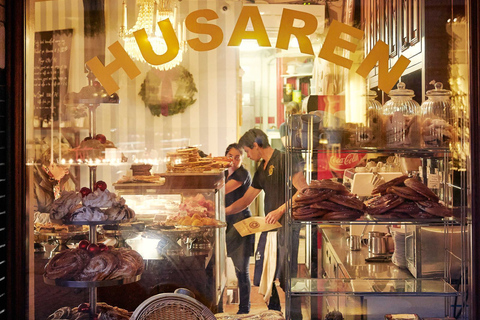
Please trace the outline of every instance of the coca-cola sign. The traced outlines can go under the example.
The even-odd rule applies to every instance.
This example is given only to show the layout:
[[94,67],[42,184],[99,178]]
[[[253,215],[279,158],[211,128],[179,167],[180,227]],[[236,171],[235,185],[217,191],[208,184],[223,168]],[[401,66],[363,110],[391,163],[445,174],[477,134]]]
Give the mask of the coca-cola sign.
[[339,153],[341,154],[336,154],[330,155],[329,160],[329,165],[331,170],[338,171],[343,171],[349,168],[353,168],[354,167],[360,162],[364,155],[363,154],[353,153]]

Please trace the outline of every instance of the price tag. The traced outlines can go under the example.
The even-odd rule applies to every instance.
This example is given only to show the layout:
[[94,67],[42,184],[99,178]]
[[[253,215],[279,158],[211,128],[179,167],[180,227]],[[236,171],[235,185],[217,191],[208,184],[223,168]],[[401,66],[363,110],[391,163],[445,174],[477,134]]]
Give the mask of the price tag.
[[427,184],[428,188],[433,189],[439,189],[440,187],[440,176],[437,174],[427,174]]

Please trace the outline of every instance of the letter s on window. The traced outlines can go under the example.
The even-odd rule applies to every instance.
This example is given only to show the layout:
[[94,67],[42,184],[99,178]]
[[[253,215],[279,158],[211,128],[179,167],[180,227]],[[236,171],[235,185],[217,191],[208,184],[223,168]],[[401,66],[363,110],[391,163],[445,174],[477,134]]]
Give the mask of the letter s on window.
[[106,66],[96,57],[93,58],[86,63],[87,65],[110,96],[120,88],[111,75],[119,69],[122,68],[126,72],[130,79],[133,79],[141,73],[138,68],[130,57],[120,43],[117,41],[110,46],[108,48],[115,58],[111,63]]
[[222,43],[223,39],[223,31],[219,26],[210,24],[202,23],[197,22],[198,19],[202,17],[209,21],[219,18],[215,11],[208,9],[203,9],[192,12],[188,15],[185,20],[185,25],[188,30],[195,33],[200,34],[205,34],[211,36],[211,41],[204,43],[198,38],[190,39],[186,41],[192,49],[198,51],[206,51],[214,49],[218,47]]

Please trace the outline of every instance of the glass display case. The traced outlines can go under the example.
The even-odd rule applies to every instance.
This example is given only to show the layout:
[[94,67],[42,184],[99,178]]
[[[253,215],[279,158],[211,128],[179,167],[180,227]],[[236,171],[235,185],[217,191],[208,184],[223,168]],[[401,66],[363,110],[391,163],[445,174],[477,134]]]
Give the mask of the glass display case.
[[[337,153],[363,154],[372,157],[362,164],[357,164],[353,177],[354,183],[343,183],[351,180],[321,179],[320,168],[306,163],[304,172],[311,184],[287,203],[287,219],[289,282],[287,286],[287,319],[295,306],[301,305],[303,316],[320,319],[340,312],[345,319],[381,319],[388,314],[416,314],[422,317],[463,319],[468,311],[468,263],[470,259],[466,240],[470,237],[467,208],[460,204],[466,196],[465,192],[454,194],[454,190],[465,190],[465,186],[456,185],[453,179],[458,172],[452,165],[450,150],[398,150],[387,154],[384,149],[361,148],[344,151],[340,148]],[[382,201],[393,195],[397,185],[402,192],[405,185],[401,180],[416,181],[436,191],[431,197],[441,196],[440,203],[447,214],[424,215],[418,209],[423,208],[421,204],[415,205],[405,211],[411,200],[401,200],[404,204],[395,211],[396,204],[389,200],[384,204],[386,213],[376,214],[376,201]],[[374,170],[365,180],[367,162],[384,160],[391,156],[421,164],[423,159],[435,159],[443,164],[441,171],[434,171],[441,179],[424,183],[419,174],[419,168],[402,166],[400,175],[389,176],[385,170],[383,176]],[[329,151],[318,144],[315,149],[287,146],[287,159],[290,175],[294,173],[294,159],[301,155],[307,161],[315,162]],[[298,243],[296,235],[298,231],[305,236],[305,263],[296,265],[295,247]],[[374,190],[367,196],[357,197],[352,193],[352,187],[363,188]],[[379,194],[375,186],[375,178],[378,186],[393,183]],[[372,233],[379,234],[383,243],[368,237]],[[287,193],[293,197],[291,178]],[[431,201],[421,196],[420,202]],[[322,185],[325,180],[336,182]],[[437,180],[440,186],[434,189]],[[357,246],[350,242],[357,240]]]
[[[463,64],[457,59],[444,60],[443,67],[426,60],[450,55],[458,57],[461,44],[452,40],[440,50],[432,38],[422,36],[423,47],[410,58],[425,60],[423,64],[411,63],[398,80],[398,88],[416,86],[408,92],[408,103],[416,108],[409,118],[403,118],[404,107],[394,97],[398,90],[382,93],[377,86],[383,82],[376,69],[371,71],[361,92],[364,97],[372,89],[382,94],[377,103],[383,105],[383,114],[370,117],[367,103],[356,94],[356,100],[349,99],[351,82],[345,81],[344,109],[332,111],[335,96],[311,95],[308,99],[309,115],[302,115],[302,124],[295,116],[289,119],[289,140],[286,150],[288,167],[287,206],[288,251],[287,318],[292,320],[300,307],[304,318],[327,319],[391,319],[394,314],[425,319],[468,319],[470,310],[471,274],[471,215],[468,197],[470,161],[469,151],[470,147],[468,106],[459,100],[468,84],[462,80],[460,89],[455,81],[458,75],[455,69]],[[445,18],[454,11],[458,17],[466,15],[459,7],[452,11],[449,3],[432,9],[427,2],[394,1],[396,7],[404,8],[405,34],[410,32],[409,12],[424,12],[425,20],[420,20],[426,35],[434,29],[449,35],[453,28],[460,39],[466,35],[462,19],[431,20],[430,11]],[[396,11],[378,15],[386,5],[377,1],[363,1],[362,21],[366,21],[365,32],[371,47],[365,48],[365,55],[371,53],[375,43],[390,36],[382,28],[382,21],[398,19]],[[432,119],[420,115],[428,113],[429,77],[433,73],[443,75],[457,98],[449,99],[451,92],[447,91],[447,107],[438,112],[439,128],[430,127]],[[303,172],[310,187],[296,191],[292,183],[299,157],[303,159]],[[305,263],[296,263],[297,231],[306,238]],[[434,130],[437,137],[446,135],[447,143],[430,143],[429,131]],[[393,144],[390,138],[398,134],[416,143]],[[356,144],[359,129],[368,143]],[[389,57],[389,72],[393,72],[397,58]],[[368,125],[377,127],[377,132],[364,130]]]
[[[143,183],[115,183],[111,190],[128,203],[141,195],[146,201],[132,202],[131,208],[136,211],[135,219],[126,221],[107,221],[71,222],[76,225],[87,225],[86,229],[79,229],[68,233],[69,238],[56,247],[51,244],[51,238],[55,236],[60,239],[67,232],[46,233],[38,227],[38,246],[43,245],[43,249],[35,253],[36,272],[35,277],[37,301],[42,302],[35,307],[36,318],[46,318],[57,310],[67,307],[75,307],[86,303],[92,308],[102,303],[132,311],[145,300],[156,293],[169,292],[179,288],[186,288],[193,292],[198,300],[215,312],[221,305],[221,298],[226,281],[226,266],[224,195],[224,172],[197,174],[168,174],[162,184]],[[102,243],[113,250],[133,250],[142,256],[145,266],[143,272],[134,279],[91,281],[66,280],[45,278],[44,268],[56,255],[81,248],[83,239],[87,239],[91,243]],[[216,223],[209,225],[203,225],[193,222],[181,226],[176,218],[183,216]],[[42,299],[51,289],[54,285],[54,295],[63,293],[69,298],[63,299]],[[121,293],[125,290],[130,291],[128,297]],[[143,210],[148,203],[151,210]]]
[[[147,260],[147,266],[158,265],[152,271],[159,286],[182,286],[175,277],[174,273],[179,273],[184,280],[183,286],[194,292],[206,306],[216,311],[219,304],[221,309],[221,300],[226,281],[225,202],[224,179],[224,172],[214,173],[163,173],[164,181],[162,185],[143,183],[118,183],[114,184],[116,192],[127,200],[142,197],[138,204],[137,219],[145,223],[145,230],[141,236],[127,243],[139,252]],[[207,225],[198,224],[194,221],[181,224],[177,222],[175,228],[165,223],[172,216],[177,217],[181,211],[194,220],[196,214],[206,211],[213,211],[212,217],[216,220],[214,225]],[[173,273],[165,279],[158,278],[160,274]],[[152,216],[152,210],[144,210],[143,205],[155,208]],[[191,270],[187,267],[191,264],[201,266]]]

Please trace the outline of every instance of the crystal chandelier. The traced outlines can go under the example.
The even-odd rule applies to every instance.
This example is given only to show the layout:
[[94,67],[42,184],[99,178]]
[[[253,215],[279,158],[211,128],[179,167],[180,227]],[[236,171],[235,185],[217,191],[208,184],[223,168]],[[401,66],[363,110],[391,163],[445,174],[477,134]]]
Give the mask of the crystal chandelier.
[[135,39],[134,32],[139,30],[144,29],[155,53],[160,55],[167,51],[167,45],[164,39],[161,31],[157,23],[165,19],[169,19],[176,33],[179,43],[179,51],[177,55],[173,60],[161,65],[149,65],[160,70],[168,70],[180,64],[183,58],[183,54],[186,50],[186,30],[184,25],[178,21],[178,15],[177,0],[137,0],[139,10],[136,23],[131,29],[127,30],[127,8],[125,0],[123,3],[123,22],[120,31],[120,36],[124,41],[124,47],[126,51],[132,59],[149,64],[145,60]]

